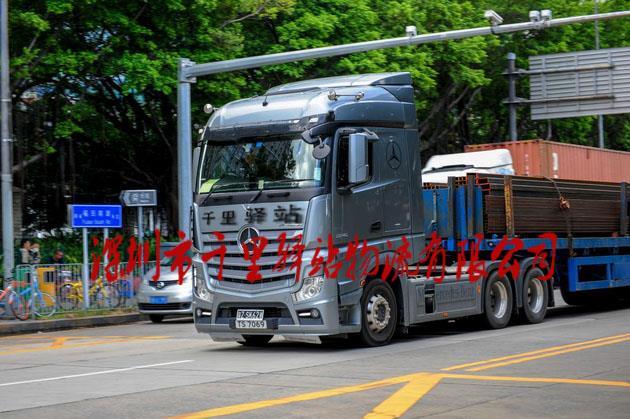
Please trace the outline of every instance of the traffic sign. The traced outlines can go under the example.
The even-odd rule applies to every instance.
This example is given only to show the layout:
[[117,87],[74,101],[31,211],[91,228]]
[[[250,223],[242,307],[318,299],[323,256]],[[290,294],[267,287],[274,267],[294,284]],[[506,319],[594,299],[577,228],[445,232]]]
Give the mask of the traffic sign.
[[120,194],[119,198],[122,204],[126,206],[134,207],[155,206],[157,205],[157,190],[123,190]]
[[122,228],[122,205],[69,205],[69,217],[72,228]]

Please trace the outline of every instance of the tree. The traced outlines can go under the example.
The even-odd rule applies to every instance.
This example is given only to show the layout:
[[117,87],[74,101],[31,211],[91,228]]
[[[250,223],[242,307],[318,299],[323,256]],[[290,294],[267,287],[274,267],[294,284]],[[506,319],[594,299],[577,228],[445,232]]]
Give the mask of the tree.
[[[116,201],[119,189],[156,187],[166,217],[176,226],[176,67],[179,56],[204,62],[404,35],[404,25],[415,24],[421,33],[488,25],[481,13],[491,7],[509,22],[526,20],[528,10],[550,8],[556,17],[592,13],[592,3],[571,1],[445,0],[152,0],[13,0],[10,10],[12,70],[17,146],[15,172],[25,194],[25,221],[34,228],[50,228],[64,223],[66,203]],[[424,159],[431,154],[460,151],[464,144],[505,140],[507,112],[500,100],[508,94],[503,75],[507,51],[517,52],[519,66],[526,68],[528,55],[593,48],[593,24],[583,24],[542,31],[375,51],[328,59],[306,61],[201,78],[193,88],[193,122],[200,128],[208,119],[200,110],[206,101],[218,106],[235,99],[263,93],[270,86],[300,79],[363,72],[408,71],[413,75]],[[594,145],[596,136],[594,118],[578,118],[552,122],[553,139]],[[607,117],[607,144],[615,148],[630,150],[630,121],[628,115]],[[602,48],[630,45],[630,19],[602,23]],[[530,121],[526,110],[520,110],[519,130],[523,138],[545,137],[548,124]],[[608,0],[600,5],[602,11],[630,9],[630,0]],[[520,96],[527,96],[527,85],[522,82]]]

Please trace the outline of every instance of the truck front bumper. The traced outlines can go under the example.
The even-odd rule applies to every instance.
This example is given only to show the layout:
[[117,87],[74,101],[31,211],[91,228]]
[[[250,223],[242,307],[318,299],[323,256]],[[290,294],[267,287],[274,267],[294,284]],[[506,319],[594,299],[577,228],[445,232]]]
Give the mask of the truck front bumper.
[[[193,313],[197,332],[207,333],[215,340],[241,340],[243,335],[282,335],[289,339],[312,341],[318,336],[339,334],[354,331],[352,327],[340,327],[340,316],[336,280],[325,280],[321,293],[312,299],[296,303],[291,295],[298,290],[301,284],[253,293],[228,289],[220,286],[215,287],[209,286],[210,294],[209,299],[202,299],[194,292]],[[236,314],[238,309],[264,309],[264,319],[267,323],[267,329],[240,329],[236,327]]]

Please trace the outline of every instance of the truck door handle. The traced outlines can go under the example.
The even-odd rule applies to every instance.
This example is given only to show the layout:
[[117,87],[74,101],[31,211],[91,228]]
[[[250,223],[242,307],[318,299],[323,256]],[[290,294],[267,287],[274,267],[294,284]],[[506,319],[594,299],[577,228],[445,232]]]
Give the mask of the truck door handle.
[[373,232],[380,231],[382,228],[382,223],[379,221],[378,221],[371,224],[370,231]]

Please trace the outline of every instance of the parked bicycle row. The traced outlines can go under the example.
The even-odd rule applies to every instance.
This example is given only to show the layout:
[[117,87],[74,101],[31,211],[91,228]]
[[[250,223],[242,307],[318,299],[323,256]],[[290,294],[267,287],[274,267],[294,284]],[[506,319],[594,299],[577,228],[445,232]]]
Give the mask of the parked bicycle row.
[[[142,272],[146,272],[155,266],[155,262],[150,262],[141,267],[136,268],[127,273],[125,263],[121,264],[120,275],[113,283],[107,280],[102,267],[96,279],[88,279],[89,287],[84,291],[83,270],[82,264],[26,265],[17,265],[15,273],[15,280],[8,284],[4,284],[4,289],[0,291],[0,318],[6,318],[12,316],[21,320],[25,320],[29,318],[48,318],[57,313],[88,310],[112,309],[136,306],[136,296],[142,277]],[[87,271],[91,272],[92,265]]]

